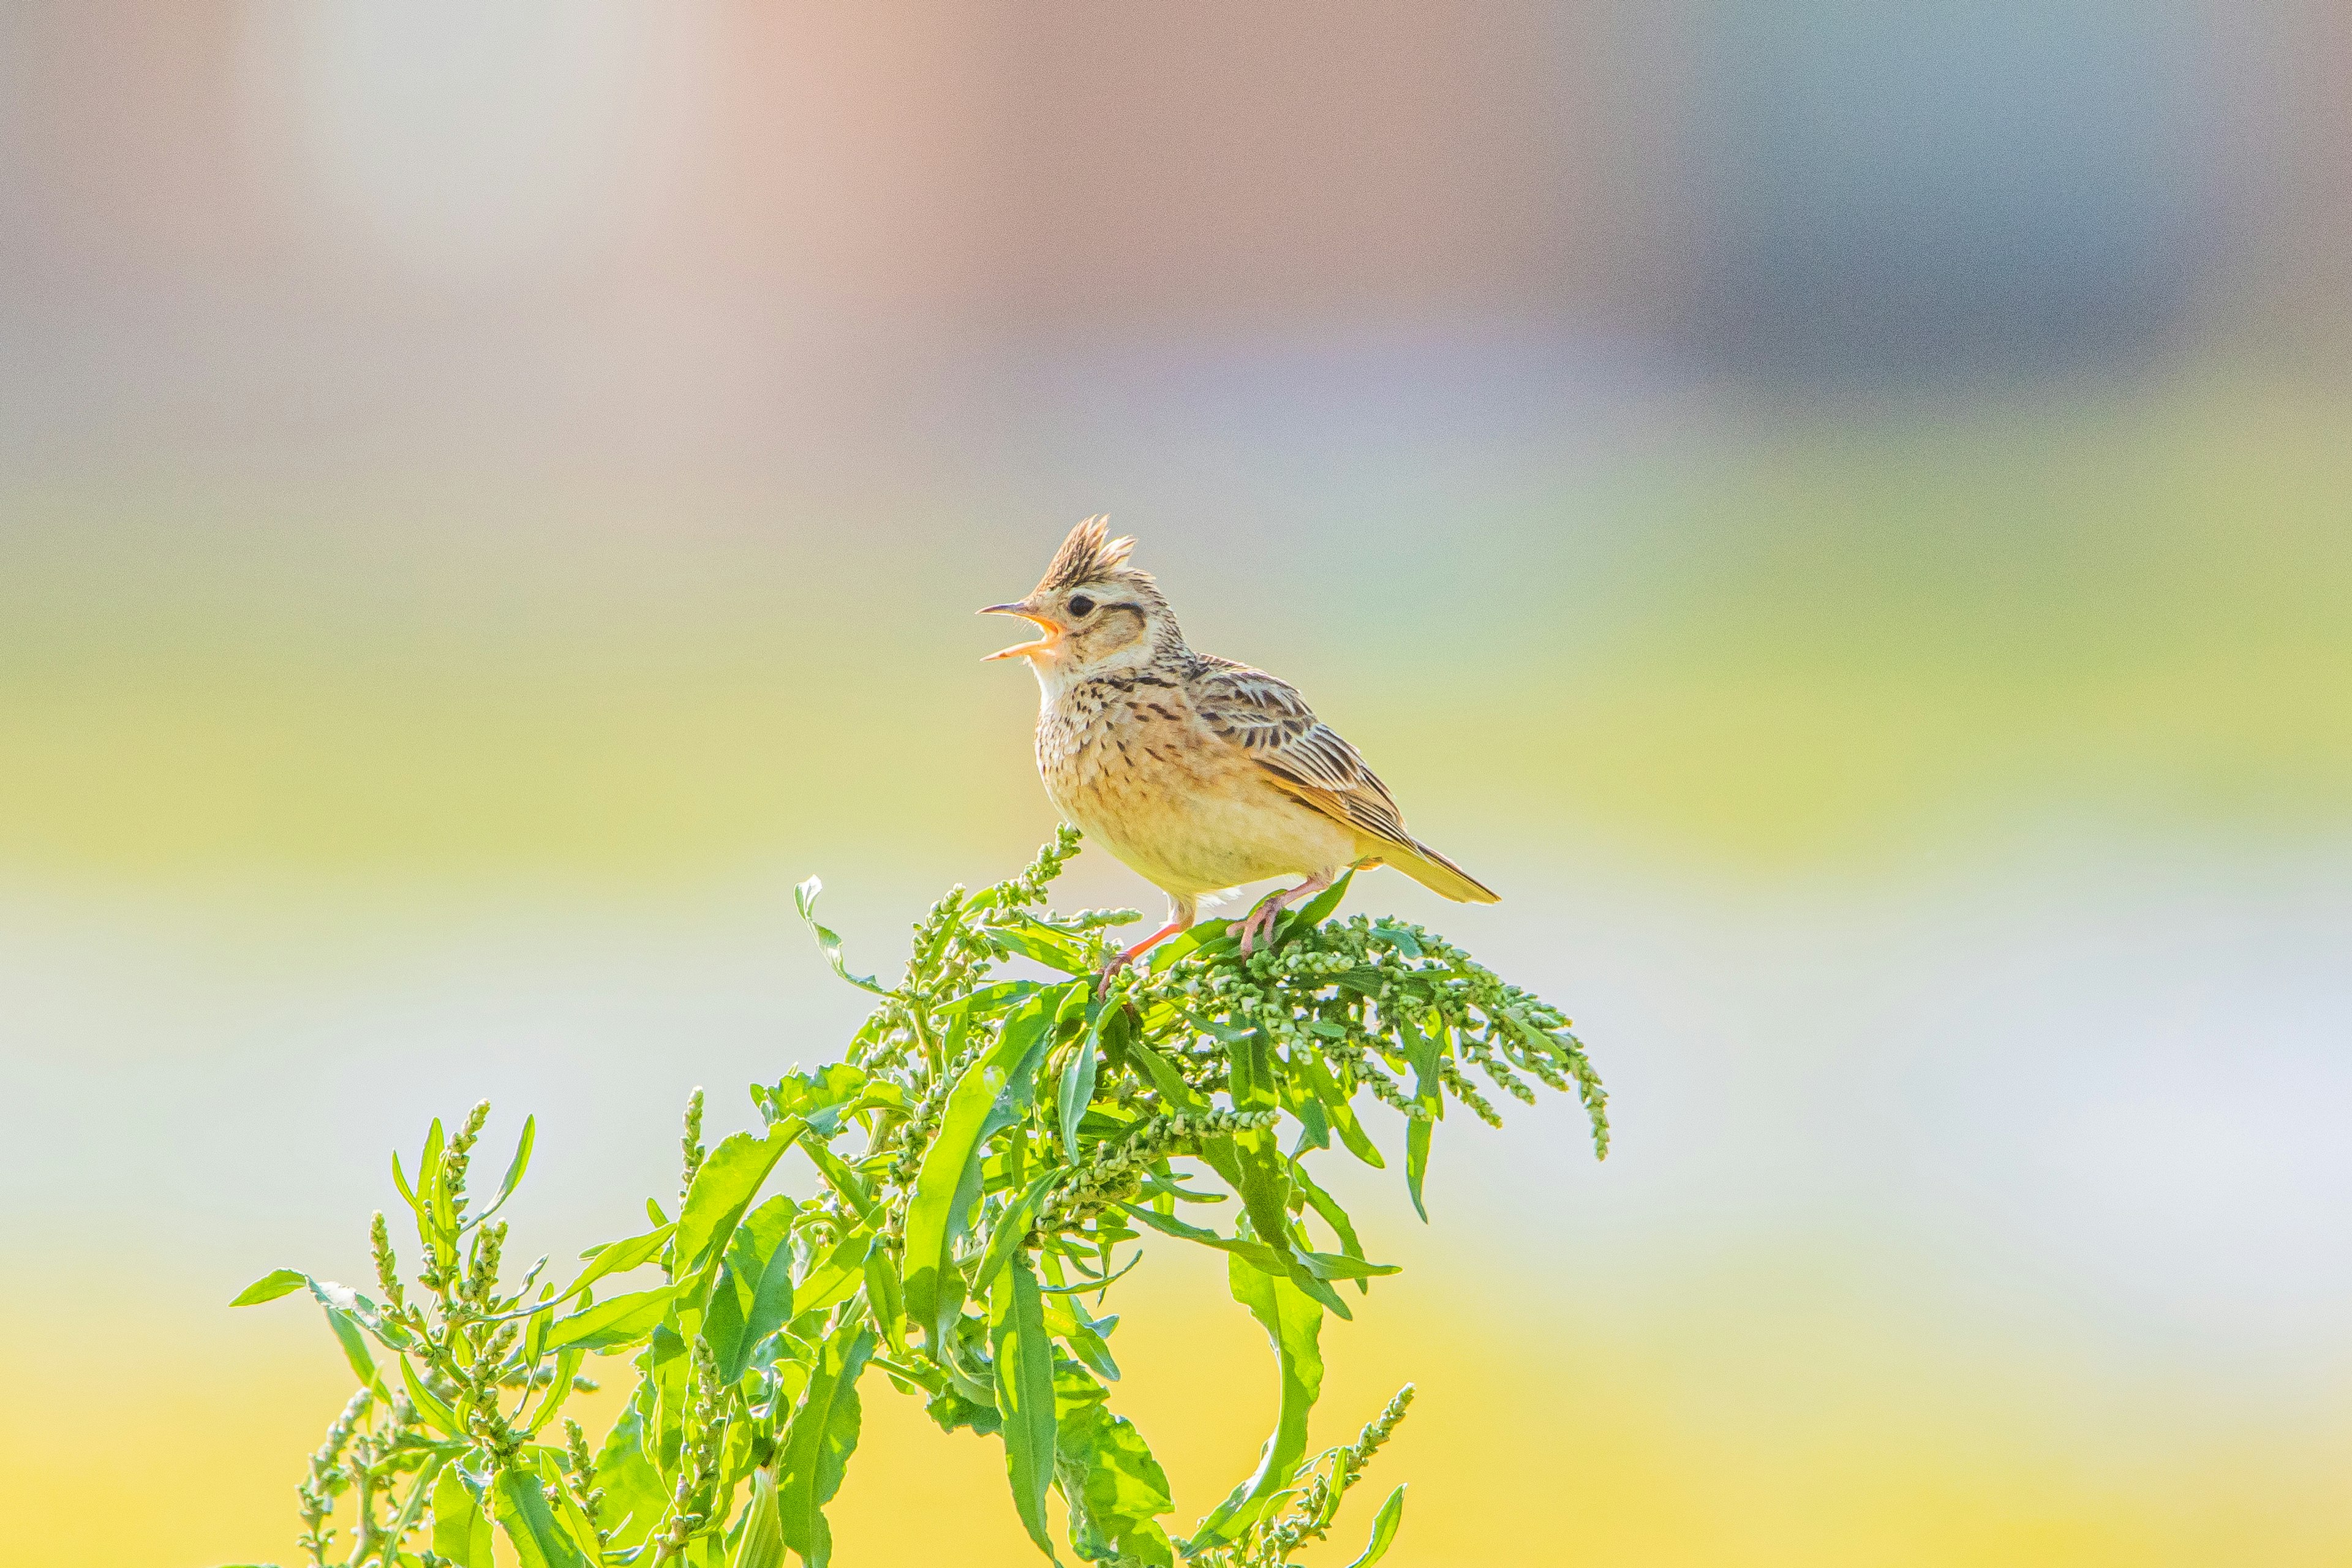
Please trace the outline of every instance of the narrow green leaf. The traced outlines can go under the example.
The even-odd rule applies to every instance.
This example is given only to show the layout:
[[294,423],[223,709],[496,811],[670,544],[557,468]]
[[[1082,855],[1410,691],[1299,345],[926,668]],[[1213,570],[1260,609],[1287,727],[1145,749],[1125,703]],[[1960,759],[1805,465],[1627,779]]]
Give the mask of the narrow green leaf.
[[517,1188],[527,1169],[535,1139],[535,1117],[527,1117],[515,1153],[502,1180],[499,1192],[489,1206],[466,1219],[466,1228],[477,1227],[502,1207]]
[[836,975],[859,988],[878,995],[886,995],[889,993],[870,975],[861,976],[849,972],[844,960],[842,939],[834,931],[817,921],[814,914],[814,902],[823,887],[820,878],[813,876],[795,888],[795,904],[800,917],[811,929],[827,963]]
[[569,1487],[564,1484],[567,1466],[560,1462],[557,1449],[542,1447],[538,1451],[538,1469],[543,1490],[551,1487],[554,1493],[551,1505],[569,1539],[579,1547],[583,1556],[593,1563],[600,1560],[596,1527]]
[[784,1568],[786,1552],[774,1471],[765,1467],[753,1470],[751,1493],[729,1568]]
[[989,1293],[1000,1271],[1020,1251],[1023,1242],[1034,1224],[1036,1209],[1047,1192],[1064,1173],[1059,1170],[1050,1170],[1035,1178],[999,1212],[981,1258],[974,1270],[970,1288],[974,1294]]
[[1073,1164],[1079,1160],[1079,1131],[1087,1110],[1094,1098],[1098,1070],[1097,1031],[1089,1029],[1077,1053],[1065,1068],[1059,1086],[1058,1107],[1062,1139],[1066,1153]]
[[1416,1074],[1415,1099],[1441,1117],[1444,1110],[1438,1066],[1444,1031],[1442,1020],[1437,1030],[1424,1031],[1413,1006],[1398,1007],[1391,1018],[1405,1049],[1407,1059]]
[[450,1436],[469,1440],[470,1435],[459,1426],[454,1413],[445,1402],[434,1394],[422,1376],[415,1373],[405,1356],[401,1356],[400,1363],[402,1380],[411,1403],[430,1425]]
[[496,1516],[524,1568],[584,1568],[586,1559],[557,1521],[542,1491],[537,1466],[517,1464],[499,1472],[493,1491]]
[[1055,1405],[1052,1342],[1046,1333],[1038,1280],[1024,1258],[1016,1257],[996,1279],[990,1297],[990,1329],[998,1407],[1007,1452],[1008,1472],[1017,1510],[1032,1540],[1049,1559],[1055,1558],[1045,1516],[1045,1498],[1055,1474],[1056,1422]]
[[445,1147],[446,1134],[440,1120],[436,1117],[431,1123],[420,1160],[416,1192],[420,1202],[420,1227],[429,1226],[437,1235],[455,1230],[449,1220],[446,1176],[441,1157]]
[[874,1349],[875,1338],[870,1329],[844,1327],[825,1342],[818,1362],[787,1429],[778,1464],[777,1495],[781,1530],[786,1544],[802,1557],[805,1568],[824,1568],[830,1557],[831,1535],[822,1510],[837,1490],[859,1437],[862,1417],[856,1382]]
[[854,1215],[871,1225],[879,1225],[880,1219],[870,1187],[842,1158],[816,1139],[803,1139],[802,1149],[826,1182],[848,1205]]
[[1289,1486],[1307,1448],[1308,1415],[1320,1392],[1324,1368],[1319,1348],[1322,1308],[1289,1279],[1266,1275],[1238,1257],[1228,1264],[1231,1292],[1266,1330],[1281,1367],[1281,1389],[1277,1426],[1264,1447],[1256,1471],[1202,1521],[1188,1545],[1188,1552],[1240,1537]]
[[806,1121],[793,1116],[776,1123],[761,1134],[737,1132],[721,1141],[703,1161],[684,1200],[676,1232],[672,1272],[678,1280],[703,1270],[714,1250],[732,1236],[735,1227],[781,1156],[806,1131]]
[[1429,1222],[1423,1194],[1430,1151],[1433,1123],[1428,1120],[1414,1118],[1408,1121],[1406,1173],[1409,1195],[1417,1213],[1424,1224]]
[[257,1304],[277,1299],[302,1288],[309,1283],[309,1277],[302,1272],[280,1268],[248,1287],[229,1303],[233,1308]]
[[907,1215],[904,1287],[908,1318],[922,1329],[935,1355],[940,1353],[964,1298],[963,1283],[954,1263],[954,1245],[968,1228],[980,1194],[986,1141],[1025,1113],[1034,1090],[1034,1081],[1050,1044],[1058,1006],[1068,985],[1033,994],[1008,1018],[997,1046],[967,1068],[950,1091],[940,1124],[920,1166]]
[[467,1485],[465,1473],[455,1464],[444,1468],[435,1484],[432,1496],[434,1524],[430,1550],[461,1568],[494,1568],[494,1540],[491,1521],[475,1488]]
[[1354,874],[1351,868],[1339,876],[1329,888],[1321,892],[1307,905],[1286,915],[1286,922],[1287,929],[1305,930],[1319,925],[1336,910],[1346,893]]
[[551,1304],[565,1301],[608,1275],[625,1273],[650,1262],[659,1254],[674,1234],[676,1226],[666,1224],[650,1233],[603,1246],[593,1253],[585,1268],[559,1294],[551,1299]]
[[1395,1538],[1400,1527],[1406,1489],[1401,1484],[1390,1495],[1377,1515],[1371,1537],[1365,1551],[1349,1568],[1372,1568],[1386,1553]]
[[731,1384],[741,1375],[741,1363],[748,1361],[750,1350],[743,1332],[749,1307],[750,1285],[739,1279],[730,1264],[721,1263],[709,1286],[702,1314],[700,1334],[710,1349],[723,1384]]
[[1141,1063],[1158,1090],[1171,1106],[1185,1110],[1198,1110],[1207,1109],[1205,1103],[1162,1055],[1139,1039],[1129,1047],[1131,1055]]
[[887,1248],[877,1246],[869,1252],[864,1263],[866,1307],[886,1344],[896,1355],[906,1355],[904,1290],[898,1268]]
[[1384,1168],[1384,1160],[1362,1128],[1348,1095],[1343,1092],[1318,1052],[1310,1051],[1297,1063],[1314,1094],[1321,1101],[1331,1124],[1339,1133],[1343,1144],[1360,1161],[1374,1168]]
[[419,1211],[419,1199],[410,1184],[402,1167],[398,1151],[394,1150],[392,1154],[392,1168],[396,1189],[405,1203],[415,1211]]
[[327,1319],[341,1345],[354,1373],[362,1383],[382,1393],[385,1392],[362,1331],[351,1313],[330,1305],[324,1309]]
[[822,1311],[853,1295],[864,1279],[865,1264],[877,1239],[872,1232],[853,1231],[815,1261],[795,1289],[793,1304],[795,1315]]
[[680,1289],[676,1285],[611,1298],[552,1324],[542,1349],[552,1352],[574,1345],[597,1351],[645,1339],[664,1318]]
[[1272,1129],[1256,1129],[1217,1142],[1231,1149],[1231,1179],[1243,1201],[1259,1239],[1270,1246],[1281,1261],[1281,1269],[1303,1290],[1344,1320],[1353,1316],[1346,1304],[1298,1255],[1288,1214],[1291,1162],[1282,1157]]
[[1091,974],[1093,966],[1076,944],[1053,932],[1027,929],[991,928],[982,932],[990,943],[1009,955],[1026,958],[1062,973],[1076,975]]
[[[1308,1175],[1302,1163],[1294,1163],[1292,1173],[1293,1181],[1319,1217],[1330,1227],[1339,1239],[1344,1257],[1360,1260],[1365,1256],[1360,1240],[1349,1217],[1340,1205]],[[1360,1287],[1368,1291],[1368,1284]]]
[[544,1428],[562,1407],[573,1391],[574,1380],[588,1352],[583,1347],[574,1346],[558,1352],[554,1375],[547,1394],[524,1428],[528,1433],[534,1434]]

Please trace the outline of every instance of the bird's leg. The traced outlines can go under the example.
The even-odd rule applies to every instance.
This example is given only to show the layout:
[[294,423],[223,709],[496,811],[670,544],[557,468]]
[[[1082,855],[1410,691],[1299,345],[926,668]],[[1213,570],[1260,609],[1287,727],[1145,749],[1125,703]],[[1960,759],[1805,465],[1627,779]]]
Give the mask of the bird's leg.
[[1194,904],[1189,900],[1181,902],[1171,900],[1169,922],[1139,942],[1126,949],[1114,957],[1107,966],[1098,982],[1097,995],[1105,994],[1118,973],[1161,942],[1181,933],[1192,926],[1197,918]]
[[1276,923],[1289,902],[1302,896],[1310,896],[1328,889],[1336,879],[1333,871],[1328,869],[1315,873],[1297,887],[1278,890],[1265,898],[1244,920],[1239,928],[1241,954],[1246,958],[1252,952],[1254,935],[1262,934],[1270,943]]

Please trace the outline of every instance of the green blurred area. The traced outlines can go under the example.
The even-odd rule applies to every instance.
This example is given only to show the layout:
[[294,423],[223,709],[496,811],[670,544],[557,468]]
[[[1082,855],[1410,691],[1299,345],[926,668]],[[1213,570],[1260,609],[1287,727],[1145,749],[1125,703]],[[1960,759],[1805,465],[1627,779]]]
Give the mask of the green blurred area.
[[[2352,403],[2306,387],[2196,381],[2158,391],[1925,409],[1730,410],[1625,458],[1588,464],[1446,522],[1439,542],[1412,516],[1371,516],[1349,558],[1258,575],[1186,560],[1165,531],[1143,543],[1202,645],[1279,667],[1355,738],[1420,814],[1475,817],[1490,835],[1596,842],[1736,868],[1898,857],[1926,841],[2080,811],[2242,832],[2304,831],[2352,815],[2352,448],[2341,437]],[[0,858],[21,866],[173,879],[237,867],[463,879],[530,871],[627,881],[700,877],[816,842],[851,838],[908,862],[1041,814],[1025,764],[1028,686],[975,662],[992,633],[967,619],[968,600],[1029,581],[1064,519],[957,521],[951,502],[915,496],[842,504],[765,490],[329,485],[277,492],[115,482],[14,485],[0,581]],[[1381,558],[1389,542],[1424,570],[1402,591]],[[1265,648],[1224,646],[1254,624]]]

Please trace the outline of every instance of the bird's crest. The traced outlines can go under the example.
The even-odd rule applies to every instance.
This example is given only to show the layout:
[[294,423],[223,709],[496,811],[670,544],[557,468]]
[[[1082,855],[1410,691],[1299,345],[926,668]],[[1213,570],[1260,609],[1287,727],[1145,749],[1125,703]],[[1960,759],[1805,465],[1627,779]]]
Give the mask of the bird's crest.
[[1082,583],[1101,581],[1119,576],[1149,577],[1125,567],[1125,563],[1136,542],[1132,537],[1107,538],[1108,516],[1097,516],[1081,522],[1069,532],[1039,584],[1039,592],[1072,587]]

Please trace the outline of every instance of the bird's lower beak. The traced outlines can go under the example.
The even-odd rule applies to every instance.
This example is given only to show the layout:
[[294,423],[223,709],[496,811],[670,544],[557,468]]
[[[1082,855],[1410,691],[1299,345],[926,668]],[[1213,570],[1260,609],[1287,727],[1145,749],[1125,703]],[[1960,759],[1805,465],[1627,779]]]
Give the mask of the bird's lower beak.
[[1060,626],[1021,604],[1005,604],[985,607],[977,613],[1017,616],[1032,622],[1039,627],[1043,635],[1035,640],[1009,647],[984,657],[983,661],[1017,658],[1035,658],[1051,656],[1056,651],[1064,635]]

